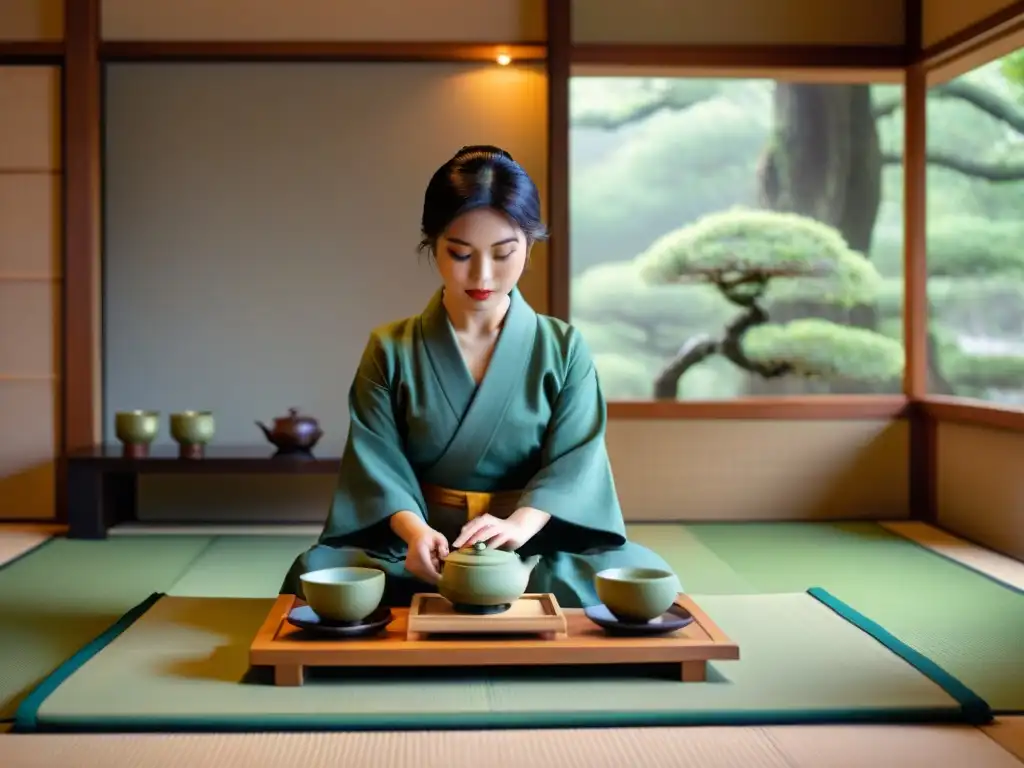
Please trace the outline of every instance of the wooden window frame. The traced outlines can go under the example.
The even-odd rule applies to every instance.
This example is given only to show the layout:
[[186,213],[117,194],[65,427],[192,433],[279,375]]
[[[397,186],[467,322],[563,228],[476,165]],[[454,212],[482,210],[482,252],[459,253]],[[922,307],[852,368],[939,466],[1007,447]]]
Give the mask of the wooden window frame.
[[[934,451],[934,421],[943,420],[1024,432],[1024,410],[963,398],[938,397],[927,394],[927,343],[924,183],[925,96],[929,80],[1024,33],[1024,0],[1019,0],[981,21],[926,48],[921,46],[922,0],[906,0],[906,44],[891,46],[762,46],[592,44],[572,43],[571,0],[547,0],[547,40],[496,45],[478,43],[143,41],[102,41],[99,0],[65,0],[65,38],[58,42],[0,42],[0,64],[50,65],[62,68],[63,171],[63,331],[60,457],[102,442],[102,341],[100,280],[102,245],[102,67],[111,61],[377,61],[440,62],[493,61],[502,52],[519,61],[544,62],[548,78],[548,216],[554,233],[550,244],[549,305],[552,315],[569,318],[569,180],[568,176],[569,82],[573,67],[668,67],[766,75],[782,71],[848,76],[856,70],[886,71],[902,77],[906,93],[904,252],[905,297],[904,316],[907,361],[902,394],[891,396],[754,397],[712,402],[611,402],[608,411],[611,419],[909,419],[912,427],[911,462],[912,486]],[[61,500],[64,484],[58,472]]]

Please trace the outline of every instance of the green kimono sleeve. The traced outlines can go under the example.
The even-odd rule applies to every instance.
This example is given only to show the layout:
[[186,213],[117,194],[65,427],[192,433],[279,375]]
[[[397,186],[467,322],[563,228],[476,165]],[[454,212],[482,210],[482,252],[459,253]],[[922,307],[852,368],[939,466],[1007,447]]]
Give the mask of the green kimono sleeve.
[[400,540],[390,529],[389,518],[398,511],[406,510],[422,516],[425,505],[417,477],[402,449],[402,441],[395,419],[391,394],[386,374],[386,355],[381,338],[374,333],[369,340],[349,392],[349,431],[341,462],[337,486],[320,542],[330,546],[349,545],[381,550],[392,549]]
[[570,346],[566,380],[555,403],[542,450],[542,466],[527,485],[519,504],[544,511],[552,518],[535,538],[541,539],[529,548],[553,549],[576,553],[595,548],[620,547],[626,543],[625,526],[615,487],[605,442],[606,422],[606,407],[592,359],[582,339],[576,334]]

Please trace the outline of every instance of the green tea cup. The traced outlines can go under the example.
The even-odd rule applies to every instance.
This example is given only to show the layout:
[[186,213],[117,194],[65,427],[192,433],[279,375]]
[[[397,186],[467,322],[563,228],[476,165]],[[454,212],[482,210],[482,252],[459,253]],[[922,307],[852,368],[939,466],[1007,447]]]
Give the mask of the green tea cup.
[[159,433],[160,423],[160,412],[147,410],[118,411],[115,415],[115,434],[120,441],[127,444],[143,444],[147,445],[152,442]]
[[622,622],[633,623],[645,623],[659,617],[671,607],[682,590],[677,576],[670,571],[660,569],[636,567],[604,569],[595,575],[595,587],[598,598],[615,618]]
[[212,441],[215,433],[215,420],[211,411],[183,411],[170,414],[170,432],[173,439],[183,445],[205,445]]
[[320,618],[336,622],[356,623],[366,618],[379,606],[384,594],[385,576],[383,571],[372,568],[352,566],[330,568],[313,571],[300,576],[305,601]]

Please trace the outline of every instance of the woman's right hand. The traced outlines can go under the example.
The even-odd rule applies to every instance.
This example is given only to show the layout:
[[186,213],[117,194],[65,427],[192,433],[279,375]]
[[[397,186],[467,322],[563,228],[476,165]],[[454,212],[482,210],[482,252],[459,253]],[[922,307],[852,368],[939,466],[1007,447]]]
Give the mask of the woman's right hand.
[[440,577],[441,564],[443,560],[449,553],[449,545],[447,540],[440,532],[425,526],[408,542],[408,547],[405,565],[406,570],[424,582],[430,584],[436,584]]

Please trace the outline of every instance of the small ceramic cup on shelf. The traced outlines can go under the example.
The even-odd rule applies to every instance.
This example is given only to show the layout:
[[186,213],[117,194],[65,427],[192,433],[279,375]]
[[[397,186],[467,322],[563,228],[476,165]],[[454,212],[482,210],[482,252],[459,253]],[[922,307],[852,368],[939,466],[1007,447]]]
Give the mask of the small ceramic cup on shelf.
[[144,410],[138,410],[120,411],[115,414],[115,433],[118,440],[123,444],[123,456],[127,458],[144,458],[148,456],[151,444],[159,432],[160,411]]
[[179,457],[185,459],[200,459],[204,457],[206,447],[213,439],[215,432],[215,422],[212,412],[190,410],[170,414],[170,432],[172,437],[179,445]]

